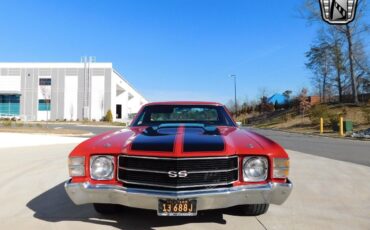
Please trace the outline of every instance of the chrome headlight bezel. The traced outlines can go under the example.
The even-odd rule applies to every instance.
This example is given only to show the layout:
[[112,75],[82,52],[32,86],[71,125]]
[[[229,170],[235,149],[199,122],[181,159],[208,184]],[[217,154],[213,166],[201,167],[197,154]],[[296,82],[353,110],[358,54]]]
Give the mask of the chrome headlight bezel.
[[68,158],[68,162],[69,176],[72,177],[81,177],[85,176],[85,157],[83,156],[74,156]]
[[[114,176],[115,164],[114,158],[113,156],[105,155],[95,155],[90,157],[90,177],[95,180],[112,180]],[[102,175],[97,175],[96,168],[93,167],[98,167],[94,164],[96,164],[98,160],[106,161],[106,170],[107,172]]]
[[[260,156],[251,156],[249,157],[244,157],[243,160],[242,168],[243,172],[243,180],[246,182],[259,182],[264,181],[267,179],[269,171],[269,165],[268,160],[266,157]],[[251,166],[252,163],[256,163],[260,164],[259,168],[263,167],[262,168],[263,172],[262,174],[261,172],[259,176],[253,176],[250,171],[247,171],[247,168],[251,168],[252,164]]]

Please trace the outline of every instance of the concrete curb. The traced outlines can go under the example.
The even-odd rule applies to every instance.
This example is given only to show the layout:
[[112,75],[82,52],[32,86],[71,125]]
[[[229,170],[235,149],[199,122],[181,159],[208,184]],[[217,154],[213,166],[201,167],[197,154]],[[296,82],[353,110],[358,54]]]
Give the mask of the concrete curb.
[[[113,128],[118,128],[123,127],[121,128],[125,128],[128,126],[111,125],[107,125],[89,124],[78,123],[68,122],[48,122],[48,125],[69,125],[85,127],[101,127],[108,128],[112,127]],[[46,123],[44,122],[22,122],[25,124],[37,124],[46,125]]]
[[54,133],[42,132],[33,132],[35,133],[29,132],[30,133],[26,132],[4,132],[0,131],[0,133],[7,133],[20,134],[37,135],[55,136],[62,137],[87,137],[94,136],[95,134],[91,132],[87,133],[79,134],[67,134],[69,133],[63,134]]
[[65,136],[46,134],[36,133],[32,134],[18,133],[7,133],[3,132],[5,133],[0,133],[0,138],[5,141],[0,144],[0,149],[18,147],[36,147],[48,145],[61,144],[78,144],[87,139],[87,137],[75,136]]

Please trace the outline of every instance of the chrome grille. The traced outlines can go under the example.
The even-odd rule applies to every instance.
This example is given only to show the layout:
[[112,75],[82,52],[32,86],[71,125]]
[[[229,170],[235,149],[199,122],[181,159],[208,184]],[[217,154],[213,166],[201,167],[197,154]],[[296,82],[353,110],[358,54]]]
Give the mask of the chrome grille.
[[234,182],[238,180],[238,156],[224,157],[213,157],[191,158],[171,158],[149,157],[145,157],[121,155],[118,159],[118,180],[124,182],[125,186],[130,187],[150,187],[175,190],[182,189],[196,189],[214,187],[222,187],[229,186]]

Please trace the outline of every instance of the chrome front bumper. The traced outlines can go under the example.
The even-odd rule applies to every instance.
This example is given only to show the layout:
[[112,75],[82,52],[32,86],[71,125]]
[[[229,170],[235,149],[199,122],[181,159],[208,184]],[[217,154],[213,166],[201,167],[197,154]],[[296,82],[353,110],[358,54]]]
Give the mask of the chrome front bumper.
[[105,203],[118,204],[130,207],[136,208],[157,210],[159,199],[197,199],[197,210],[218,209],[231,207],[239,205],[250,204],[261,204],[265,203],[274,204],[281,204],[287,199],[291,192],[292,188],[292,184],[289,180],[285,183],[269,183],[261,185],[251,185],[202,190],[182,191],[177,192],[156,190],[142,189],[126,188],[121,186],[103,185],[95,185],[88,183],[72,183],[68,180],[65,184],[65,188],[68,195],[74,203],[78,205],[90,203]]

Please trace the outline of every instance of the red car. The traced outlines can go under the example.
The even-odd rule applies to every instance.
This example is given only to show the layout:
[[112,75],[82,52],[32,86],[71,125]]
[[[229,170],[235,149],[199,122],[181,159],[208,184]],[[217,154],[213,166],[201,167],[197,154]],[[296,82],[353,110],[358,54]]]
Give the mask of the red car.
[[78,205],[92,202],[96,211],[105,214],[116,212],[119,205],[137,208],[156,210],[159,216],[188,216],[197,215],[198,210],[219,209],[233,207],[237,208],[247,215],[259,215],[266,212],[270,204],[282,204],[288,197],[292,189],[292,184],[288,178],[289,166],[289,158],[283,148],[274,142],[260,135],[238,127],[224,106],[218,103],[206,102],[163,102],[144,105],[129,127],[118,131],[113,131],[96,136],[78,145],[69,156],[69,173],[72,178],[65,183],[65,188],[72,201]]

